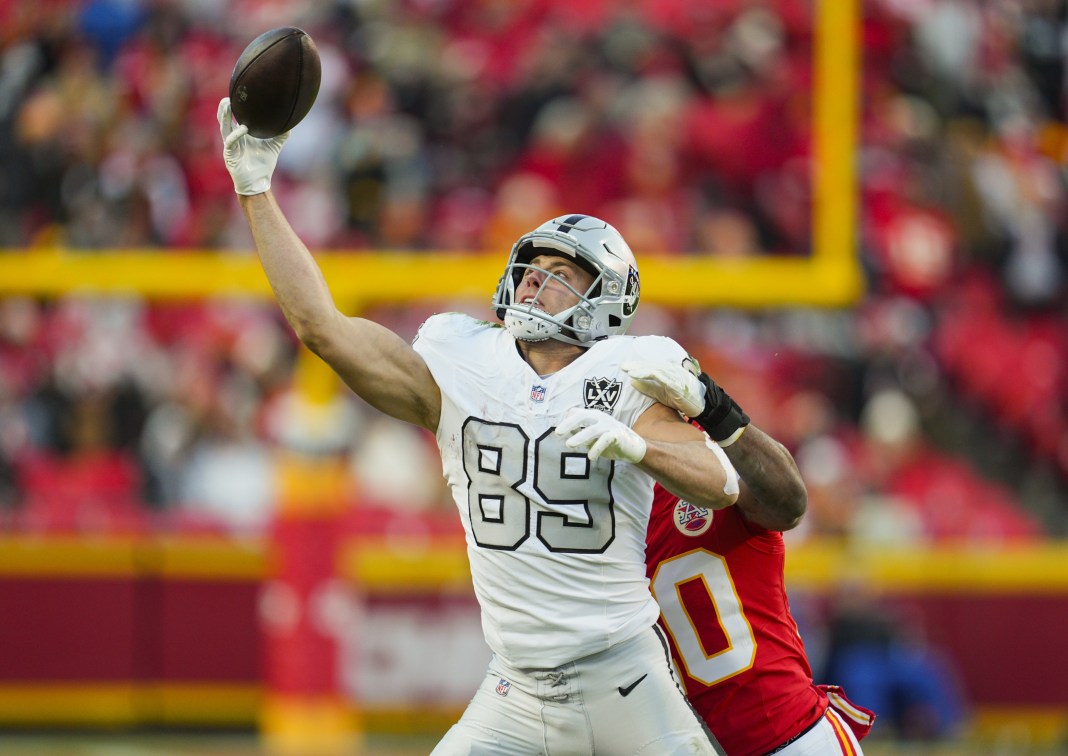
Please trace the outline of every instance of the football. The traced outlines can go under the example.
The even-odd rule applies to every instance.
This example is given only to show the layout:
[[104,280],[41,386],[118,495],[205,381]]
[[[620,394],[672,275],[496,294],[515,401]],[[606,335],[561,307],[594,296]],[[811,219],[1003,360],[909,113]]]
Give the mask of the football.
[[318,94],[321,78],[321,63],[314,41],[305,31],[294,27],[280,27],[263,33],[251,42],[240,55],[231,75],[229,91],[232,112],[238,123],[247,127],[250,135],[259,138],[270,138],[288,131],[298,124],[309,112]]

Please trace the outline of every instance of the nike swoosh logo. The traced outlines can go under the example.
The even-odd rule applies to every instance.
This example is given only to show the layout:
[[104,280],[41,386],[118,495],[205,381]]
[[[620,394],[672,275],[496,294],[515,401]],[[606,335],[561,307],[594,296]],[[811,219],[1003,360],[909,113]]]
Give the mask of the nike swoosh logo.
[[645,674],[629,686],[625,687],[619,687],[618,690],[621,696],[626,697],[648,676]]

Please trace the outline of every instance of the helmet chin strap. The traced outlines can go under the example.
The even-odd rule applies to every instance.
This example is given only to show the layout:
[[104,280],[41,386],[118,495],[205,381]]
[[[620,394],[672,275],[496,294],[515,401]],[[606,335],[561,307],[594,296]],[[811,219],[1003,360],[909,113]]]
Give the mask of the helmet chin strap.
[[550,339],[560,332],[560,325],[551,321],[542,319],[532,314],[518,312],[511,310],[506,313],[504,320],[505,328],[518,340],[533,342],[538,342]]

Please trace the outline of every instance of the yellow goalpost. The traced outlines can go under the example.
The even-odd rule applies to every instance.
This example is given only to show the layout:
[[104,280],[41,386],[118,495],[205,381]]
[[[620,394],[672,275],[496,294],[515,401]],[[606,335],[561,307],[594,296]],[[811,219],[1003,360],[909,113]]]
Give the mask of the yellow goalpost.
[[[668,306],[727,306],[754,308],[797,305],[828,307],[845,307],[857,301],[864,289],[856,248],[854,155],[857,137],[857,0],[821,0],[815,17],[814,166],[813,255],[806,257],[774,256],[744,259],[648,254],[642,256],[643,299]],[[0,295],[60,296],[72,293],[90,296],[138,295],[152,300],[229,296],[270,297],[270,289],[254,258],[229,252],[136,250],[80,251],[57,248],[43,248],[0,253]],[[501,273],[504,250],[488,253],[321,252],[316,254],[338,303],[357,308],[383,301],[407,301],[449,294],[450,298],[489,298]]]

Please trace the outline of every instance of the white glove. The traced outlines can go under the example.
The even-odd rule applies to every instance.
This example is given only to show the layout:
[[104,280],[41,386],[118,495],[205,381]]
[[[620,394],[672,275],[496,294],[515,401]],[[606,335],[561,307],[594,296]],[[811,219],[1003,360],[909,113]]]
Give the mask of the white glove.
[[556,434],[565,439],[567,448],[584,450],[591,461],[595,461],[601,457],[636,464],[644,458],[647,450],[647,444],[641,436],[629,427],[600,410],[572,408],[564,419],[556,428]]
[[248,135],[246,126],[236,124],[232,115],[229,98],[223,98],[219,104],[217,116],[224,145],[223,153],[226,166],[234,182],[236,193],[240,195],[252,195],[264,193],[270,188],[272,176],[283,144],[289,136],[289,131],[269,139],[259,139]]
[[696,375],[682,365],[658,362],[631,361],[621,365],[621,369],[629,375],[634,388],[663,404],[673,408],[687,416],[693,418],[701,414],[705,407],[705,387],[698,379]]

